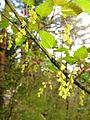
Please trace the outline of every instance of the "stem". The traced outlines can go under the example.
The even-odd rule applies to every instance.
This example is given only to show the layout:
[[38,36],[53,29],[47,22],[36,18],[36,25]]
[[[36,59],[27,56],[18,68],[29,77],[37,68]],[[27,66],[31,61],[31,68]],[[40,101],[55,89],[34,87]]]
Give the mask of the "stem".
[[[30,35],[29,36],[34,42],[44,53],[55,66],[61,71],[60,68],[60,66],[58,62],[51,56],[49,54],[46,49],[41,46],[36,40],[35,36],[33,36],[27,28],[25,28],[26,32]],[[5,1],[7,4],[11,9],[14,13],[20,23],[21,25],[22,23],[22,21],[20,17],[19,16],[19,15],[12,4],[11,4],[10,0],[5,0]],[[74,80],[74,84],[76,85],[87,93],[90,94],[90,91],[88,90],[77,81],[75,80],[78,79],[76,75],[76,78]],[[68,78],[68,75],[66,71],[64,71],[64,75]],[[78,77],[79,77],[79,76],[78,75]]]

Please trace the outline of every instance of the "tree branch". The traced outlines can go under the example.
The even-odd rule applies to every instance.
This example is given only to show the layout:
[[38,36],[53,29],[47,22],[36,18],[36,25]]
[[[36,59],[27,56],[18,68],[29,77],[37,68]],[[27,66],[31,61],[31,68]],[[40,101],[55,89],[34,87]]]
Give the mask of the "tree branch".
[[19,15],[18,14],[14,7],[11,3],[10,0],[5,0],[5,2],[10,8],[15,15],[21,24],[21,22],[22,22]]
[[[49,54],[46,49],[41,46],[36,40],[35,35],[34,37],[26,27],[25,29],[27,33],[28,33],[30,38],[35,42],[33,43],[37,43],[36,44],[44,53],[56,67],[61,71],[60,68],[60,66],[58,62],[50,55]],[[20,19],[19,15],[12,4],[11,4],[10,0],[5,0],[5,1],[7,4],[11,9],[14,13],[20,23],[21,24],[22,24],[22,20]],[[74,84],[76,85],[87,93],[90,94],[90,91],[88,90],[77,81],[75,80],[79,78],[76,78],[78,77],[74,78]],[[65,70],[64,74],[68,79],[68,75],[66,71]]]

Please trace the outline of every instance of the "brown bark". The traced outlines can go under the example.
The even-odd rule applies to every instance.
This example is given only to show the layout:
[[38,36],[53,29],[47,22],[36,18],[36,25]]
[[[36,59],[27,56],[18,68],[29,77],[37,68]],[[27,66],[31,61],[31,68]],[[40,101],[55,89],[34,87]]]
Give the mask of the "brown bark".
[[4,79],[3,81],[4,76],[4,72],[5,60],[5,56],[6,42],[6,29],[3,29],[1,33],[2,35],[2,43],[0,43],[0,49],[1,47],[0,51],[1,49],[0,54],[0,108],[2,108],[4,102],[3,97],[3,89],[4,91],[3,84]]

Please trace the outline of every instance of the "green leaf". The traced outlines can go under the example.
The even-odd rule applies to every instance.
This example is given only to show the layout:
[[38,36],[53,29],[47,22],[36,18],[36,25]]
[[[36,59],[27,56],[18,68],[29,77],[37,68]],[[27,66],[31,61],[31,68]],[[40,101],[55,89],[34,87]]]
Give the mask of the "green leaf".
[[36,9],[37,15],[38,13],[41,17],[46,16],[47,16],[52,12],[53,8],[53,4],[52,0],[48,0],[50,1],[46,1],[38,6]]
[[0,23],[0,28],[7,28],[9,25],[9,21],[5,20],[7,21],[2,21],[2,23]]
[[67,16],[70,15],[77,15],[81,13],[82,11],[83,13],[83,11],[76,2],[72,1],[71,1],[66,4],[67,5],[62,6],[62,13]]
[[89,15],[90,13],[90,0],[76,0],[79,5],[83,10],[83,11],[88,13]]
[[82,46],[82,47],[78,49],[78,50],[74,52],[74,57],[78,59],[84,59],[88,56],[88,52],[85,46]]
[[30,6],[34,5],[34,0],[22,0],[25,4]]
[[73,57],[69,56],[68,56],[64,58],[61,58],[67,62],[67,63],[71,64],[75,64],[77,61],[77,59]]
[[36,24],[31,24],[27,27],[29,27],[29,30],[33,30],[38,31],[39,30],[38,23]]
[[23,36],[22,38],[16,38],[15,40],[15,44],[16,42],[15,49],[17,46],[21,46],[26,40],[27,39]]
[[82,79],[88,82],[89,84],[90,82],[90,75],[86,74],[88,73],[84,73],[79,77]]
[[56,40],[52,35],[45,31],[41,31],[40,30],[39,35],[41,39],[41,45],[45,48],[52,48],[56,46]]
[[17,29],[13,24],[11,27],[15,35],[18,31]]
[[53,51],[56,52],[65,52],[66,55],[69,56],[69,53],[67,48],[64,47],[60,47],[55,50]]
[[[1,16],[0,28],[7,28],[9,26],[9,22],[5,17]],[[6,13],[7,17],[10,17],[7,15]],[[5,12],[2,13],[5,14]]]
[[88,53],[90,53],[90,48],[87,48]]
[[66,0],[53,0],[54,5],[61,6],[62,6],[68,3],[68,1]]

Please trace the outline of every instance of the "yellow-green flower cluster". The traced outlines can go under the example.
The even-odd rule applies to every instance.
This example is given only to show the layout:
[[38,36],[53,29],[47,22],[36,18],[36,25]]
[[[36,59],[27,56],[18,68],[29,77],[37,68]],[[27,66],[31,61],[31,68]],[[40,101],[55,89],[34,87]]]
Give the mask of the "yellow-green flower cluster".
[[21,29],[20,32],[19,31],[16,35],[16,39],[21,39],[23,35],[26,35],[26,33],[25,29]]
[[22,35],[26,35],[26,33],[25,29],[21,29],[20,32]]
[[49,86],[49,87],[52,91],[52,87],[51,80],[50,80],[46,82],[42,82],[42,84],[43,86],[39,89],[38,96],[39,97],[42,95],[48,84]]
[[0,35],[0,43],[4,42],[2,40],[2,35]]
[[33,5],[30,11],[29,9],[29,13],[30,17],[28,19],[29,22],[33,24],[35,24],[38,17],[35,11],[34,12],[34,7]]
[[66,45],[70,46],[72,42],[72,39],[70,37],[70,33],[71,25],[69,24],[68,23],[64,29],[64,33],[63,36],[64,34],[63,39]]
[[82,90],[80,92],[80,103],[79,103],[82,107],[84,104],[85,92]]
[[28,40],[25,45],[25,51],[28,52],[29,48]]
[[25,67],[29,64],[26,62],[22,65],[21,69],[22,67],[21,72],[22,73],[23,73],[25,69]]
[[22,27],[25,27],[26,25],[26,23],[23,19],[22,23]]
[[43,94],[45,87],[46,89],[47,83],[46,82],[42,82],[42,86],[43,85],[40,89],[39,87],[38,97],[39,97]]
[[10,49],[12,46],[13,42],[11,38],[11,36],[8,41],[8,45],[7,50],[11,50]]
[[60,68],[62,71],[67,67],[63,64],[62,63]]
[[69,76],[69,81],[67,83],[65,80],[66,78],[64,74],[62,73],[64,72],[59,71],[57,74],[57,81],[60,82],[59,92],[59,96],[60,96],[65,99],[69,96],[70,96],[70,89],[72,89],[72,83],[74,82],[71,74],[69,74],[68,78]]
[[25,37],[26,33],[25,29],[22,29],[17,33],[16,34],[15,42],[17,43],[20,42],[21,38],[22,40],[23,34]]

